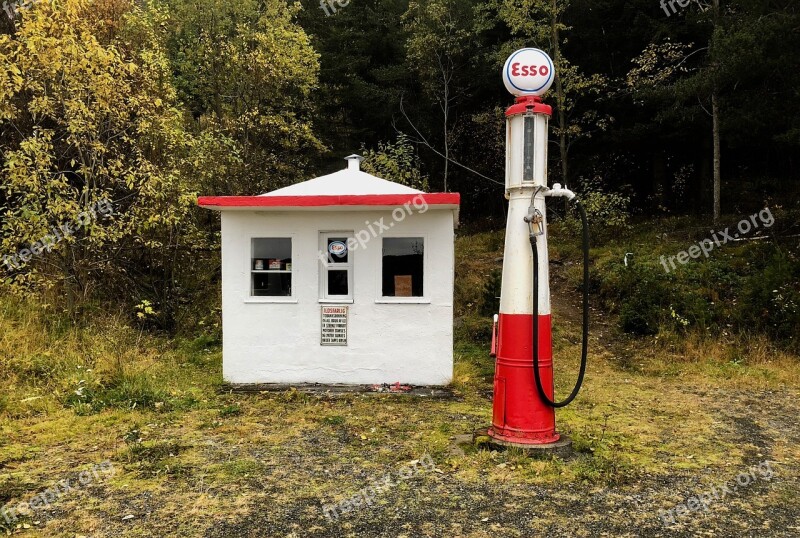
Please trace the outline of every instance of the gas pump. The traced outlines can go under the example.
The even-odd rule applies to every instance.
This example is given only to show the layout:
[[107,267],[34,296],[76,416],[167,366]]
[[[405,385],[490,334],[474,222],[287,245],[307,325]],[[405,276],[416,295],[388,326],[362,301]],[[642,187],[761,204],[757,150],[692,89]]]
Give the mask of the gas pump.
[[[516,51],[508,58],[503,69],[503,80],[508,91],[516,96],[516,103],[506,111],[506,197],[509,201],[499,316],[495,316],[492,343],[492,356],[496,358],[492,424],[487,435],[500,444],[525,447],[546,446],[558,442],[561,436],[556,432],[555,409],[568,405],[578,395],[585,373],[588,348],[588,262],[589,240],[586,213],[573,192],[558,184],[548,187],[547,176],[548,124],[553,110],[541,100],[552,84],[555,75],[553,61],[540,49],[527,48]],[[583,335],[581,365],[577,383],[568,397],[559,403],[554,397],[553,367],[546,198],[564,197],[573,202],[580,213],[583,227]]]

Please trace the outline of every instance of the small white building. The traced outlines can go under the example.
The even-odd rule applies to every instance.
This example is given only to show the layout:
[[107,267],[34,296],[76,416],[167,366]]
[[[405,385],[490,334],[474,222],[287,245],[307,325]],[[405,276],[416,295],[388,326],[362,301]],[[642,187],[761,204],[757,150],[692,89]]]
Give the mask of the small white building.
[[454,229],[457,223],[460,195],[452,193],[429,194],[364,173],[359,168],[360,156],[347,157],[347,169],[258,196],[200,197],[199,206],[221,212],[222,262],[223,376],[231,384],[306,383],[337,384],[371,384],[394,383],[434,386],[450,383],[453,370],[453,317]]

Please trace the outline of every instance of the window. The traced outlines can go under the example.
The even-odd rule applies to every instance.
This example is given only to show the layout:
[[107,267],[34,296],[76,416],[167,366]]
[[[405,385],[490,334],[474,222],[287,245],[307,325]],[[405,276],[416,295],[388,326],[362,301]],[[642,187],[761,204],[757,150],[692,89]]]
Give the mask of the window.
[[292,238],[253,238],[251,256],[251,296],[258,297],[292,297]]
[[423,283],[424,277],[424,238],[416,237],[414,238],[383,238],[382,267],[382,296],[387,297],[424,297]]
[[322,300],[352,300],[353,292],[353,253],[348,249],[351,243],[352,233],[321,233],[321,250],[323,254],[320,259],[322,261],[320,289],[320,296]]

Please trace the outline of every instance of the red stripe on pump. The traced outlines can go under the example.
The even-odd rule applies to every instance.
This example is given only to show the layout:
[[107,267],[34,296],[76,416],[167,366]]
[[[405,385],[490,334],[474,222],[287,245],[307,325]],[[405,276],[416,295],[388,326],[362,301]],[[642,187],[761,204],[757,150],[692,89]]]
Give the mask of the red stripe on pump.
[[[491,437],[522,444],[541,444],[557,442],[560,437],[555,430],[555,410],[540,399],[535,385],[532,362],[533,316],[529,314],[504,314],[499,315],[492,426],[490,433]],[[539,329],[539,369],[543,386],[548,397],[553,399],[553,375],[551,321],[551,315],[542,315],[538,317]]]

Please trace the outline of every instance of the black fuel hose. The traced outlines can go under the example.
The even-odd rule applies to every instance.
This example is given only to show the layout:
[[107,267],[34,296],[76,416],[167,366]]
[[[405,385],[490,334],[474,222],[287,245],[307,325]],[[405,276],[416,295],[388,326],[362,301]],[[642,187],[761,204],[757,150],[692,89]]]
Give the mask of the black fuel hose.
[[583,273],[583,320],[582,351],[580,369],[576,385],[569,396],[562,402],[552,401],[545,392],[542,385],[539,369],[539,322],[538,308],[539,272],[537,236],[531,233],[530,239],[533,256],[533,339],[532,345],[533,351],[533,367],[535,383],[540,399],[549,406],[555,408],[561,408],[570,404],[578,394],[583,383],[587,363],[589,328],[589,238],[588,221],[585,210],[579,200],[575,199],[575,204],[580,214],[582,223]]

